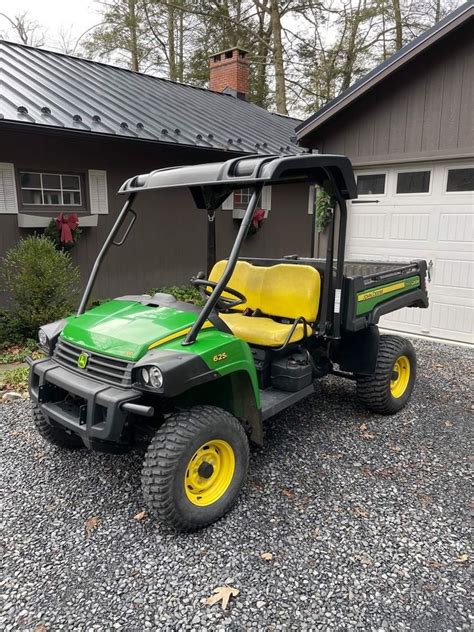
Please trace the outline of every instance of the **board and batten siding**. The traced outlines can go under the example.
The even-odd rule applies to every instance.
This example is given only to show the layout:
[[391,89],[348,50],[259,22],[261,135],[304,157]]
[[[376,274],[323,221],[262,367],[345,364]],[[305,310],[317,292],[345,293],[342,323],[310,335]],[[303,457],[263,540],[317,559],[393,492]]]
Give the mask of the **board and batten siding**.
[[425,159],[468,157],[474,153],[474,127],[473,100],[474,78],[474,25],[472,19],[464,26],[442,40],[434,47],[423,53],[317,129],[308,144],[318,148],[321,153],[347,154],[355,166]]

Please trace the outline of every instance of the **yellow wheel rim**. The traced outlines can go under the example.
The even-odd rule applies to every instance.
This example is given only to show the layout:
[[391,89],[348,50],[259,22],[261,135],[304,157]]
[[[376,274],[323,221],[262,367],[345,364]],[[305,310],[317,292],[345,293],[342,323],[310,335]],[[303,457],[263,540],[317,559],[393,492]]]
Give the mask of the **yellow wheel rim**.
[[395,362],[392,371],[392,379],[390,383],[390,387],[391,395],[395,398],[400,398],[405,392],[408,386],[410,378],[410,362],[407,356],[401,355]]
[[193,504],[199,506],[207,506],[213,504],[225,494],[232,481],[235,469],[235,454],[230,444],[223,440],[216,439],[203,444],[194,454],[187,466],[184,484],[187,498]]

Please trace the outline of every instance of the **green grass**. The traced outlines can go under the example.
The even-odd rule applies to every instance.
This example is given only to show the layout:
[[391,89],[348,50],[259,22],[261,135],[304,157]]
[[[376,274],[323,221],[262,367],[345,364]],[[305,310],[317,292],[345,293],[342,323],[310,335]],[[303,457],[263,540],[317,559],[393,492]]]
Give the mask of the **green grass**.
[[29,366],[22,367],[24,366],[5,371],[0,373],[0,390],[19,392],[26,392],[28,388]]
[[32,339],[27,339],[24,343],[14,344],[4,344],[0,349],[0,365],[11,364],[17,362],[24,362],[28,356],[32,355],[35,360],[39,355],[40,353],[36,342]]

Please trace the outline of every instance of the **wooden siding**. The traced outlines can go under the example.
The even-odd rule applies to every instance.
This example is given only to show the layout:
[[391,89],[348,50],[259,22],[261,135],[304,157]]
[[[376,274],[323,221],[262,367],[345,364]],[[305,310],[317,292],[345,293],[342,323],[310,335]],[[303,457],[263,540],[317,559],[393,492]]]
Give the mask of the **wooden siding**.
[[[110,214],[98,216],[98,227],[85,228],[78,244],[72,251],[73,258],[80,267],[83,285],[86,280],[95,257],[124,201],[116,192],[126,178],[161,167],[227,159],[229,155],[222,152],[209,152],[186,148],[163,148],[157,145],[117,140],[74,137],[59,134],[49,135],[33,131],[26,133],[0,125],[0,162],[12,162],[16,168],[28,167],[43,170],[72,171],[86,173],[88,169],[102,169],[107,171],[108,193]],[[197,210],[188,190],[175,190],[164,192],[153,192],[138,198],[135,206],[140,214],[125,246],[111,249],[99,274],[94,293],[95,298],[111,297],[129,293],[140,293],[159,286],[186,283],[193,274],[206,268],[207,219],[205,211]],[[277,257],[296,252],[306,256],[310,253],[311,216],[307,214],[308,204],[308,187],[303,185],[284,185],[272,189],[272,209],[261,230],[255,235],[249,236],[243,249],[243,255]],[[240,223],[233,219],[230,210],[217,213],[216,225],[219,257],[227,257]],[[0,215],[0,257],[22,237],[35,231],[18,227],[17,215]],[[6,296],[0,290],[0,303],[5,304]]]
[[390,162],[465,156],[474,154],[473,104],[474,53],[473,20],[469,22],[406,65],[340,113],[318,128],[310,138],[305,138],[305,143],[317,148],[324,153],[336,153],[348,155],[356,166]]

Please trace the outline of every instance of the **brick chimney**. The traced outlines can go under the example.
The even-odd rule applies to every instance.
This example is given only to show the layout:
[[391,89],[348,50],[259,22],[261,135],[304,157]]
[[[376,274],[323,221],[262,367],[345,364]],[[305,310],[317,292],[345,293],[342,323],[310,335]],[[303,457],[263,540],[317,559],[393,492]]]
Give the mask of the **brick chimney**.
[[210,70],[210,89],[219,92],[225,92],[230,93],[239,98],[245,99],[248,92],[249,68],[248,51],[235,47],[216,54],[211,57],[209,62]]

